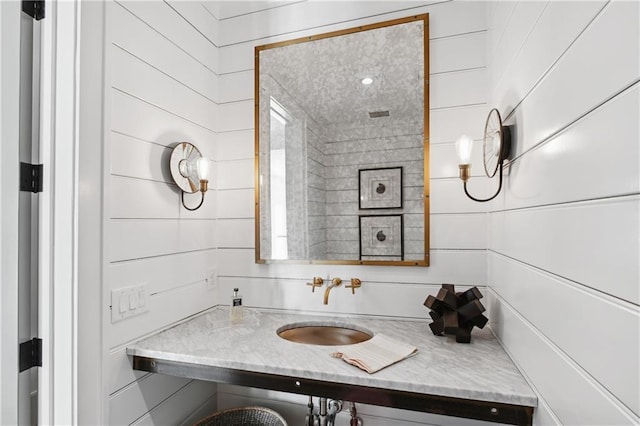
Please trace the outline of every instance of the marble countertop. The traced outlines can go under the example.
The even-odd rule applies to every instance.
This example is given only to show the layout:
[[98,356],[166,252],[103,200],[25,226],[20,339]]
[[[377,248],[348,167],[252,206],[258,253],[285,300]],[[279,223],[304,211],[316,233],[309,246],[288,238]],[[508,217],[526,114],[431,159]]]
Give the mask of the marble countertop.
[[[245,309],[245,321],[241,324],[230,325],[227,307],[215,307],[181,324],[147,338],[127,347],[127,355],[178,362],[318,380],[336,383],[412,392],[433,395],[512,404],[533,407],[537,406],[537,398],[504,350],[488,329],[474,329],[471,344],[457,344],[454,338],[433,336],[428,326],[429,320],[421,321],[340,316],[334,317],[252,310]],[[371,375],[331,355],[340,346],[318,346],[290,342],[279,337],[275,331],[282,326],[302,321],[312,321],[347,324],[375,333],[380,333],[417,347],[419,353]]]

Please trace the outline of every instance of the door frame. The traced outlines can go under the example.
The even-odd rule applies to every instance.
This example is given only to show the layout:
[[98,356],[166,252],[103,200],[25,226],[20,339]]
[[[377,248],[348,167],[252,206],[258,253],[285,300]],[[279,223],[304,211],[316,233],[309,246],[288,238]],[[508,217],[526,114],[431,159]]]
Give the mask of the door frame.
[[41,424],[77,424],[77,346],[76,324],[77,318],[77,276],[76,272],[77,244],[77,163],[76,159],[77,141],[77,40],[76,36],[79,17],[77,10],[79,6],[76,1],[53,1],[46,2],[46,17],[42,21],[40,115],[40,158],[44,168],[43,185],[44,191],[40,193],[39,238],[39,300],[38,331],[43,341],[42,350],[42,365],[38,374],[38,419]]
[[2,311],[0,318],[0,410],[0,424],[17,424],[18,418],[18,265],[19,241],[18,229],[19,183],[19,115],[20,43],[20,20],[21,9],[20,2],[0,2],[0,230],[2,237],[0,241],[0,307]]
[[79,48],[80,4],[78,0],[48,0],[46,4],[46,17],[42,21],[41,38],[41,74],[40,149],[41,161],[44,165],[43,190],[40,194],[39,237],[39,334],[43,341],[43,366],[39,369],[38,416],[40,424],[78,424],[78,405],[77,370],[78,348],[77,342],[78,306],[77,292],[78,210],[78,101]]
[[39,294],[39,328],[43,341],[43,364],[39,377],[39,421],[43,424],[108,424],[107,350],[103,336],[103,323],[108,316],[109,299],[105,289],[105,220],[106,214],[105,181],[109,172],[106,168],[108,152],[105,142],[105,122],[108,112],[105,107],[105,22],[108,3],[104,1],[47,0],[47,16],[42,31],[41,157],[45,166],[44,179],[45,195],[41,200],[40,230],[40,275],[43,279]]
[[[83,2],[79,0],[46,0],[45,17],[41,22],[40,101],[40,161],[43,165],[43,192],[39,193],[38,335],[42,340],[42,367],[38,368],[38,423],[43,424],[103,424],[108,421],[105,351],[102,324],[109,307],[105,306],[104,283],[105,184],[104,103],[105,1]],[[17,291],[18,275],[19,103],[20,53],[19,37],[21,1],[0,1],[0,139],[0,229],[2,236],[0,243],[0,332],[0,424],[17,424],[18,354]]]

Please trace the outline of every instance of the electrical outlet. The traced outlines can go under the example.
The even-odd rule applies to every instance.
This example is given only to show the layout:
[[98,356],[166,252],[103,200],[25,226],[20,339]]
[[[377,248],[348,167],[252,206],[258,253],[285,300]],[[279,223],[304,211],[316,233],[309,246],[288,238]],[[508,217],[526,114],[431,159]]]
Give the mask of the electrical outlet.
[[206,283],[206,285],[207,289],[212,291],[218,289],[218,276],[217,269],[216,267],[212,267],[207,270]]

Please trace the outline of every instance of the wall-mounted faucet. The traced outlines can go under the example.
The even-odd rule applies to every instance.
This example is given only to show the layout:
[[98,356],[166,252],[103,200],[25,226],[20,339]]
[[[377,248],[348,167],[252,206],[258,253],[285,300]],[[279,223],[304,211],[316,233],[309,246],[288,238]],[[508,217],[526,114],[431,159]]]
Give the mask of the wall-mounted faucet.
[[326,287],[324,294],[324,304],[327,305],[328,303],[329,294],[330,292],[333,288],[338,287],[342,284],[342,279],[337,277],[332,279],[331,284]]
[[[331,280],[331,284],[328,285],[324,293],[323,304],[327,305],[330,293],[333,288],[338,287],[342,284],[342,278],[336,277]],[[355,289],[361,288],[362,284],[361,280],[358,278],[350,278],[350,284],[346,285],[345,284],[345,288],[350,288],[353,294],[355,294]],[[323,287],[325,280],[321,277],[313,277],[313,281],[305,284],[311,287],[314,293],[316,287]],[[328,274],[326,280],[329,281],[329,276]]]

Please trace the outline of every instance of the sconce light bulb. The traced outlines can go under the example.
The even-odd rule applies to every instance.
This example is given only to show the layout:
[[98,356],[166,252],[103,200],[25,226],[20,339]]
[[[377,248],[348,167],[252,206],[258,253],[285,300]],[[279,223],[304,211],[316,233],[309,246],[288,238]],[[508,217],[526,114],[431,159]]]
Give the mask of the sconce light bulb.
[[197,164],[198,176],[200,180],[206,180],[208,179],[209,171],[209,160],[206,158],[202,157],[197,160]]
[[473,146],[473,140],[466,135],[461,135],[456,142],[456,150],[458,156],[459,164],[471,164],[471,157]]

